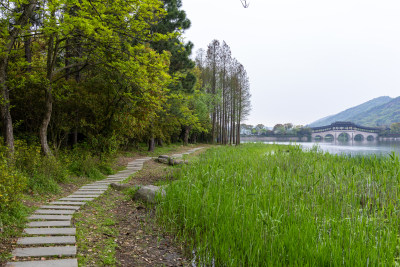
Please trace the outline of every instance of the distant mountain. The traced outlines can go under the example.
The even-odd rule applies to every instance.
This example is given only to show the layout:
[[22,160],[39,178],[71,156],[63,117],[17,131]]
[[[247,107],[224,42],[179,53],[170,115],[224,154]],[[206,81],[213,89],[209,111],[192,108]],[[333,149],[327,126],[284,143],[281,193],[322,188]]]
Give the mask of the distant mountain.
[[398,97],[393,99],[389,102],[379,106],[374,107],[365,112],[358,115],[359,116],[350,119],[356,123],[362,125],[370,126],[374,126],[389,125],[395,122],[400,122],[400,97]]
[[372,126],[389,125],[394,122],[400,122],[400,96],[394,99],[388,96],[382,96],[369,101],[354,107],[348,109],[337,114],[326,117],[318,120],[308,125],[308,126],[312,127],[316,127],[320,126],[329,125],[334,122],[339,121],[348,121],[365,126]]

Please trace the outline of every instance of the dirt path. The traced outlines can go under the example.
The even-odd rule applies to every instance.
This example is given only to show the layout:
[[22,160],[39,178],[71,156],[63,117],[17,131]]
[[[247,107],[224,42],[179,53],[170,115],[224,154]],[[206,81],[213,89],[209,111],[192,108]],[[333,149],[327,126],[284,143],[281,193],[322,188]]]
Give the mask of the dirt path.
[[[133,201],[124,193],[110,188],[104,195],[82,209],[77,217],[78,228],[84,229],[78,235],[78,257],[80,265],[87,266],[188,266],[191,261],[184,256],[183,246],[176,241],[173,236],[167,233],[155,222],[155,208],[140,202]],[[147,185],[171,179],[172,167],[150,160],[144,163],[142,170],[137,173],[129,180],[128,185]],[[170,153],[182,153],[191,148],[184,148]],[[105,221],[109,224],[104,227]],[[206,149],[194,153],[200,153]],[[98,225],[93,228],[93,224]]]

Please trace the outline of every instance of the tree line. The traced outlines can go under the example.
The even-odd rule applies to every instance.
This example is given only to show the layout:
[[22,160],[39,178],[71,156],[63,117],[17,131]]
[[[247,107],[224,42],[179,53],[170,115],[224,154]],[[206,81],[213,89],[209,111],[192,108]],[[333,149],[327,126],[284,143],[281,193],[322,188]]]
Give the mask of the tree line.
[[300,125],[294,125],[291,123],[285,123],[283,124],[279,123],[274,126],[275,127],[269,128],[262,124],[258,124],[254,126],[252,125],[242,124],[241,127],[242,131],[241,132],[242,135],[249,135],[268,136],[272,136],[281,137],[288,136],[307,137],[311,137],[311,133],[312,129],[306,126]]
[[51,156],[58,149],[71,146],[84,141],[97,151],[106,152],[147,141],[150,151],[158,144],[181,141],[185,143],[200,141],[235,144],[240,143],[240,125],[250,110],[250,83],[244,67],[232,57],[228,44],[213,40],[206,51],[200,49],[195,60],[190,59],[193,47],[191,42],[183,42],[182,33],[191,26],[180,0],[116,0],[110,1],[88,0],[14,0],[0,3],[0,55],[1,125],[4,142],[10,152],[14,152],[14,138],[40,142],[43,154]]

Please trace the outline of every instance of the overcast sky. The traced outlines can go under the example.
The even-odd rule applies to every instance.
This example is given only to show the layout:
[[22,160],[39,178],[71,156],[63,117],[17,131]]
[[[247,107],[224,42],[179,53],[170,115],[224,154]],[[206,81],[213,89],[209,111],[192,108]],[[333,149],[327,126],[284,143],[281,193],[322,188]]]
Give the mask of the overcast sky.
[[191,28],[185,32],[185,39],[193,42],[195,46],[194,52],[200,48],[206,49],[208,44],[214,39],[225,40],[231,48],[233,54],[246,68],[251,82],[252,104],[252,111],[246,122],[254,125],[260,123],[268,126],[288,122],[305,125],[325,116],[331,115],[379,96],[387,95],[393,97],[400,96],[400,0],[250,0],[250,8],[244,9],[239,0],[182,0],[184,9],[192,23]]

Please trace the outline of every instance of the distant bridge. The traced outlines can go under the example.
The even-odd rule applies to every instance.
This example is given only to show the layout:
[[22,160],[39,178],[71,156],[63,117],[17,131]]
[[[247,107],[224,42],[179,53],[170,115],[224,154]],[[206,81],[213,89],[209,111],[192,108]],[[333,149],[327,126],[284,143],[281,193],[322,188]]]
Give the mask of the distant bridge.
[[335,122],[330,125],[326,126],[312,128],[312,141],[334,141],[338,140],[349,141],[374,141],[378,139],[380,129],[362,126],[357,125],[351,122]]

